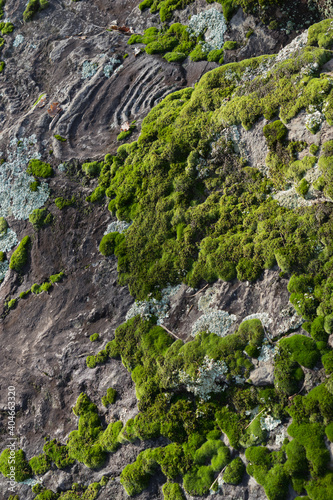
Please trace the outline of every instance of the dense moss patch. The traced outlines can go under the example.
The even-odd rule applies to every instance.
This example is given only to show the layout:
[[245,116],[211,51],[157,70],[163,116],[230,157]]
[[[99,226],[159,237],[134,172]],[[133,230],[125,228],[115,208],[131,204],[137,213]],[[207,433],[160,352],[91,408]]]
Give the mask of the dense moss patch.
[[31,240],[29,236],[25,236],[22,240],[18,246],[14,251],[11,257],[9,265],[10,269],[12,269],[18,272],[22,271],[22,270],[27,262],[29,250],[31,246]]

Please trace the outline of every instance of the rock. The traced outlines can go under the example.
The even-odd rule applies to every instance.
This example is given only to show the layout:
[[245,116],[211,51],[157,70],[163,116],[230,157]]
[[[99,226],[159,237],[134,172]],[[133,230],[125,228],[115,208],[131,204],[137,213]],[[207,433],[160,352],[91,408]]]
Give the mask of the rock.
[[270,363],[265,363],[253,370],[252,370],[249,378],[255,386],[261,386],[272,385],[274,381],[274,366],[269,362]]

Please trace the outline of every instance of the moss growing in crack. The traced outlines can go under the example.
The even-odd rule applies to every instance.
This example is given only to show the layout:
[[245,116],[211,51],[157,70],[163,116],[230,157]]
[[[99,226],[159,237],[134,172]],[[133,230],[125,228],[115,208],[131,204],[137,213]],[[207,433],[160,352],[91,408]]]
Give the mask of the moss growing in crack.
[[4,70],[5,66],[6,65],[4,61],[0,61],[0,72],[1,74]]

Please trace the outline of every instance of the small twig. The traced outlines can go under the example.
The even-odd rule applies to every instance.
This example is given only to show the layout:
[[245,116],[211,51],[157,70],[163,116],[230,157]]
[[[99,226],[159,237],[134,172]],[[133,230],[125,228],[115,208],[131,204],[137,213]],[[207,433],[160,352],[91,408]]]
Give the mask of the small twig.
[[168,328],[161,324],[160,326],[165,330],[171,335],[175,337],[177,339],[181,340],[178,336],[169,330]]
[[292,401],[293,398],[301,393],[305,386],[305,381],[304,381],[300,390],[296,393],[288,397],[288,400],[291,401]]
[[193,307],[193,304],[192,304],[187,313],[187,317],[188,316]]
[[266,410],[266,408],[265,408],[259,412],[251,421],[245,428],[244,430],[246,430],[258,416]]
[[208,284],[205,285],[205,286],[194,294],[189,296],[190,297],[194,297],[200,293],[204,290],[210,285]]
[[220,472],[212,484],[209,489],[211,490],[214,485],[220,476],[225,470],[227,466],[227,464]]
[[78,358],[85,357],[83,356],[90,355],[90,353],[88,352],[86,353],[84,353],[78,356]]

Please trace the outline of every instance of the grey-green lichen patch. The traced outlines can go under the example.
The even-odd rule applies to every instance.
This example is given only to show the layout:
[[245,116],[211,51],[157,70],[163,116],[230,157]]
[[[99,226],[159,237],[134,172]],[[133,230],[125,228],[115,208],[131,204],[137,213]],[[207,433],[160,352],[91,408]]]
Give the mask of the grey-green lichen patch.
[[192,326],[191,335],[194,336],[203,331],[207,331],[212,333],[216,333],[218,336],[223,337],[229,333],[231,328],[233,324],[236,320],[236,316],[232,314],[230,315],[226,311],[215,309],[210,309],[200,316]]
[[151,298],[150,300],[140,301],[136,301],[129,310],[126,315],[126,321],[134,317],[139,314],[142,317],[148,319],[155,315],[158,318],[157,323],[159,325],[163,324],[163,320],[168,319],[168,312],[170,308],[170,300],[179,290],[181,285],[174,286],[169,286],[161,291],[161,299]]
[[36,149],[37,139],[35,134],[27,138],[19,139],[15,138],[11,140],[7,154],[6,161],[0,165],[0,216],[13,216],[17,219],[27,219],[34,209],[42,207],[49,196],[49,186],[44,182],[40,183],[35,192],[30,189],[30,184],[36,179],[25,172],[30,159],[35,158],[40,158],[40,155]]
[[0,282],[4,279],[7,272],[9,268],[9,263],[6,259],[4,262],[0,262]]
[[205,11],[191,17],[188,27],[189,32],[191,37],[197,37],[200,35],[204,34],[205,41],[202,45],[202,49],[207,52],[208,52],[214,49],[222,49],[224,44],[224,34],[227,29],[227,25],[223,14],[214,8]]
[[118,232],[122,234],[123,233],[130,227],[131,223],[125,222],[127,221],[121,221],[117,220],[112,222],[107,226],[106,232],[105,230],[104,235],[114,232]]
[[8,251],[17,244],[17,236],[15,232],[11,229],[9,228],[6,233],[1,236],[0,237],[0,252],[6,252]]
[[19,34],[15,37],[15,38],[13,42],[13,47],[17,47],[23,43],[24,39],[23,35]]
[[201,365],[198,369],[196,376],[191,376],[183,370],[180,370],[178,374],[179,383],[185,385],[187,390],[197,396],[204,401],[211,399],[211,393],[224,391],[227,387],[226,379],[226,375],[228,371],[228,367],[224,361],[216,361],[206,356],[205,357]]

